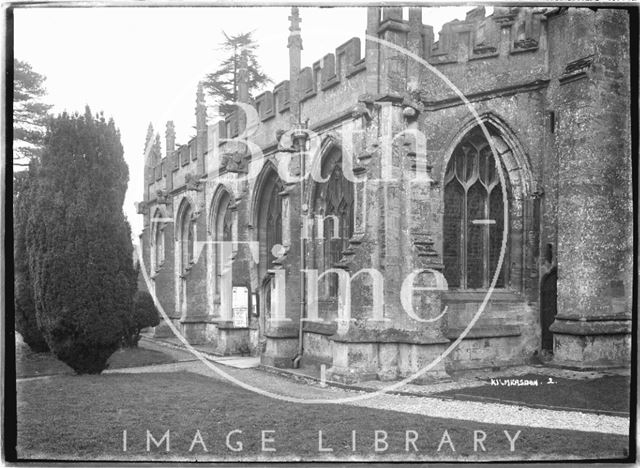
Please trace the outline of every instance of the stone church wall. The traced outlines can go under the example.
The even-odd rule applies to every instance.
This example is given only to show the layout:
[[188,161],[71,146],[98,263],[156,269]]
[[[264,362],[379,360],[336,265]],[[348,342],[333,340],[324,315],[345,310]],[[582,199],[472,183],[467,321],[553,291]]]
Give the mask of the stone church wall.
[[[206,344],[219,354],[255,353],[268,366],[325,365],[335,380],[390,379],[411,375],[436,358],[459,337],[477,311],[486,291],[416,291],[413,299],[424,319],[449,308],[440,322],[416,322],[406,314],[399,293],[403,279],[416,269],[429,269],[436,278],[443,268],[444,174],[453,149],[477,123],[472,111],[436,72],[442,73],[471,103],[498,148],[510,190],[510,225],[506,265],[509,283],[494,293],[477,323],[445,360],[421,378],[427,379],[464,369],[529,363],[541,350],[540,283],[550,271],[558,271],[558,316],[553,326],[557,364],[592,366],[619,364],[628,361],[631,301],[631,217],[628,22],[625,11],[496,7],[488,18],[481,7],[469,11],[465,20],[446,23],[436,44],[431,27],[423,24],[420,8],[411,8],[407,22],[398,7],[367,9],[367,33],[378,37],[381,42],[351,40],[300,71],[296,95],[286,80],[253,99],[254,112],[236,112],[208,128],[201,88],[196,101],[197,137],[177,149],[172,123],[166,127],[166,156],[162,158],[159,142],[148,136],[144,200],[140,207],[146,223],[141,239],[148,269],[154,242],[153,217],[160,207],[169,222],[164,226],[165,264],[152,273],[156,293],[165,310],[192,343]],[[301,217],[312,215],[315,183],[294,181],[302,170],[295,147],[312,132],[318,137],[309,142],[317,159],[337,150],[352,158],[353,173],[363,180],[354,184],[354,231],[338,267],[351,275],[370,267],[384,273],[384,320],[376,320],[373,299],[379,289],[365,273],[352,280],[352,322],[308,320],[300,328],[300,317],[309,309],[300,268],[316,264],[311,247],[301,258]],[[232,286],[247,286],[257,314],[250,312],[247,326],[235,326],[227,300],[214,291],[214,227],[221,193],[228,193],[234,238],[242,243],[234,252]],[[247,243],[261,238],[260,212],[266,209],[263,187],[288,157],[292,181],[281,180],[282,250],[267,274],[265,246],[252,253]],[[186,274],[179,272],[181,212],[189,207],[202,253]],[[422,186],[413,185],[417,142],[408,136],[390,139],[406,130],[418,130],[427,137],[427,170],[433,182]],[[272,304],[286,315],[284,320],[265,317],[263,278],[275,278],[284,271],[286,294]],[[392,173],[401,177],[384,188],[371,181],[382,176],[385,151],[389,151]],[[323,303],[319,317],[336,317],[337,303]],[[242,141],[247,138],[264,157],[253,158]],[[430,65],[408,58],[396,48],[404,48]],[[411,199],[413,212],[403,211]]]

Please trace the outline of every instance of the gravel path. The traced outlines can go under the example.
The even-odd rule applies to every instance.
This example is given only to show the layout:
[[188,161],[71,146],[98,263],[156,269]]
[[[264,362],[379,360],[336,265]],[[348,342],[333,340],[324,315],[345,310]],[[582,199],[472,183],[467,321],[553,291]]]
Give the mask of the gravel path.
[[351,405],[378,409],[383,409],[440,418],[446,418],[479,422],[491,424],[512,425],[530,427],[625,435],[629,435],[630,423],[629,418],[578,412],[541,409],[495,403],[449,400],[426,397],[413,397],[394,395],[385,395],[350,403]]

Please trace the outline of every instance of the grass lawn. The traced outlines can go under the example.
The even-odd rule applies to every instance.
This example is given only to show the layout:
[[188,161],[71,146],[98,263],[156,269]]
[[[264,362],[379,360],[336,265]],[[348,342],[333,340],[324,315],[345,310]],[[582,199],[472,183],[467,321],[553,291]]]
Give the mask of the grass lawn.
[[[63,375],[19,382],[17,389],[18,409],[17,448],[19,458],[110,460],[331,460],[408,460],[459,459],[464,460],[578,458],[621,458],[627,455],[628,438],[623,436],[510,426],[485,424],[420,416],[397,412],[342,405],[297,405],[264,397],[223,382],[192,373],[119,374],[88,376]],[[159,441],[166,430],[170,431],[170,452],[164,444],[147,452],[147,430]],[[375,452],[374,435],[375,430],[386,431],[388,447],[386,451]],[[474,430],[485,431],[485,451],[474,452]],[[406,452],[406,431],[417,431],[416,454],[412,445]],[[262,451],[262,431],[275,430],[264,437],[275,439],[265,446],[276,448],[275,452]],[[243,432],[231,434],[230,444],[237,449],[237,442],[243,442],[242,451],[234,452],[226,447],[226,437],[233,429]],[[318,452],[318,433],[323,430],[324,446],[333,448],[333,452]],[[505,430],[513,437],[518,430],[522,431],[515,443],[515,451],[511,453]],[[436,451],[446,429],[452,441]],[[199,442],[189,451],[198,429],[207,450]],[[123,433],[127,430],[127,452],[123,451]],[[356,450],[352,451],[352,433],[356,430]]]
[[[34,353],[25,345],[18,345],[16,348],[16,377],[21,378],[49,375],[70,374],[76,374],[73,370],[64,363],[60,361],[51,353]],[[124,348],[115,352],[109,359],[108,364],[110,369],[144,366],[148,365],[175,362],[172,357],[162,352],[140,348]]]
[[436,395],[452,396],[461,400],[497,399],[504,403],[514,402],[520,404],[535,406],[543,405],[548,406],[609,412],[628,413],[630,400],[630,376],[606,376],[601,378],[589,380],[576,380],[553,377],[553,384],[548,384],[549,376],[528,374],[517,377],[521,380],[538,380],[538,386],[514,386],[492,385],[490,380],[485,386],[443,392]]

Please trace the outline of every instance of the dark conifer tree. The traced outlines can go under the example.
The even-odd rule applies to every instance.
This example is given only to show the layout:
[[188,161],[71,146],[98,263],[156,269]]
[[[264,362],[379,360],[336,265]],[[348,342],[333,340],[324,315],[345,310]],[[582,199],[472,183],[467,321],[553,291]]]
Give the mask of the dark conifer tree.
[[105,369],[108,358],[121,344],[136,287],[129,227],[122,210],[128,179],[128,169],[124,160],[119,131],[112,120],[106,121],[102,115],[93,117],[88,107],[83,115],[64,113],[51,119],[46,137],[28,224],[29,234],[27,245],[37,318],[49,347],[57,357],[79,373],[98,373]]
[[14,174],[13,185],[14,198],[13,203],[14,260],[14,290],[15,324],[16,329],[21,335],[25,343],[35,352],[43,352],[48,351],[48,346],[38,326],[36,315],[31,278],[29,273],[26,242],[28,213],[31,205],[30,200],[30,183],[35,170],[35,164],[32,162],[30,170],[21,171]]

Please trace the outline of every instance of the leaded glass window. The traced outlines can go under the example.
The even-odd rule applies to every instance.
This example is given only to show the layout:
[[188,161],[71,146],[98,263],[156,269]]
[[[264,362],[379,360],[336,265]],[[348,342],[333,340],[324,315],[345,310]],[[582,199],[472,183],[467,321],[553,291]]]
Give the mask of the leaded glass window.
[[[504,211],[502,187],[491,148],[480,129],[476,129],[469,134],[456,148],[450,160],[445,174],[443,234],[443,250],[444,274],[451,289],[476,289],[489,287],[497,265],[501,247],[504,222]],[[495,287],[506,287],[504,262]]]
[[[342,155],[340,151],[335,151],[326,158],[323,166],[322,177],[329,179],[316,188],[315,210],[316,214],[324,217],[322,237],[323,238],[320,255],[322,271],[332,268],[340,261],[343,251],[348,248],[350,239],[353,235],[354,217],[354,209],[353,184],[342,173]],[[338,297],[338,275],[330,274],[324,281],[324,294],[332,297]]]

